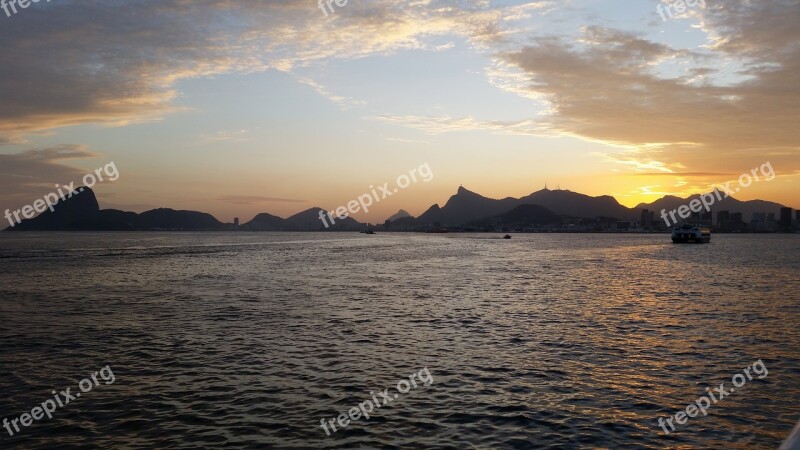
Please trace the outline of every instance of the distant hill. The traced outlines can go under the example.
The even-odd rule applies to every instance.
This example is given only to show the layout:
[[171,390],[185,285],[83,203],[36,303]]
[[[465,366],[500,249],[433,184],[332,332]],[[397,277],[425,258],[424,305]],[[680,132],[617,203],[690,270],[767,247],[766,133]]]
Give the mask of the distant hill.
[[[72,197],[61,201],[54,206],[54,213],[47,210],[35,218],[25,220],[13,227],[6,228],[10,231],[61,231],[76,230],[99,231],[221,231],[234,229],[233,224],[221,222],[208,213],[160,208],[141,213],[129,212],[112,209],[100,210],[95,194],[90,188],[83,187],[74,193]],[[240,228],[249,231],[362,231],[365,225],[349,217],[342,219],[334,218],[335,222],[329,228],[325,228],[319,216],[319,212],[323,208],[312,208],[285,219],[266,213],[259,214]]]
[[553,190],[545,189],[531,194],[520,199],[508,198],[498,200],[487,198],[461,187],[455,195],[451,197],[444,207],[434,205],[418,218],[416,223],[421,226],[429,225],[437,222],[445,226],[460,226],[475,221],[502,214],[522,205],[537,205],[545,207],[554,214],[590,218],[601,216],[614,217],[620,219],[631,219],[637,216],[636,212],[619,204],[612,196],[593,197],[565,190]]
[[95,195],[91,189],[83,187],[75,191],[72,196],[59,201],[54,207],[54,211],[46,210],[35,218],[25,220],[10,229],[16,231],[41,231],[50,230],[59,231],[68,230],[91,229],[100,215],[99,205]]
[[333,216],[333,223],[329,220],[327,229],[320,218],[320,210],[325,211],[323,208],[315,207],[296,214],[286,219],[287,223],[292,230],[301,231],[313,231],[332,230],[341,231],[345,230],[350,231],[359,231],[364,229],[365,225],[349,217],[342,219]]
[[166,208],[160,208],[139,214],[135,226],[136,229],[150,230],[191,230],[206,231],[221,230],[226,228],[225,224],[220,222],[210,214],[206,213],[191,211],[178,211]]
[[636,206],[635,209],[641,211],[642,209],[646,209],[659,212],[663,209],[670,211],[677,208],[681,205],[686,204],[687,200],[676,196],[667,195],[651,203],[641,203]]
[[555,190],[543,189],[520,199],[520,204],[533,204],[543,206],[556,214],[582,218],[611,217],[624,220],[637,218],[639,213],[635,210],[622,206],[614,197],[606,195],[594,197],[566,190]]
[[400,219],[409,218],[413,216],[406,211],[401,209],[395,214],[388,218],[387,220],[394,222]]
[[[682,205],[687,205],[691,200],[700,197],[696,195],[683,199],[673,196],[667,196],[648,204],[643,203],[634,208],[628,208],[618,202],[614,197],[606,195],[594,197],[566,190],[556,190],[544,189],[519,199],[507,198],[498,200],[487,198],[461,187],[455,195],[451,197],[444,207],[435,204],[413,222],[415,227],[424,228],[437,222],[444,226],[455,227],[462,226],[498,216],[522,205],[540,205],[555,215],[581,219],[624,220],[638,220],[642,209],[654,210],[658,216],[662,208],[670,211]],[[743,221],[749,221],[754,212],[773,213],[779,217],[781,204],[762,200],[740,201],[732,197],[727,197],[713,205],[713,212],[725,210],[743,213]]]
[[326,228],[324,224],[320,219],[319,213],[323,208],[315,207],[296,214],[286,219],[266,213],[262,213],[253,218],[249,223],[243,224],[240,228],[247,231],[322,231],[326,230],[335,231],[360,231],[364,229],[365,225],[351,218],[340,219],[333,217],[334,221],[328,220],[329,227]]
[[260,213],[248,223],[241,225],[241,230],[254,231],[283,231],[289,229],[290,226],[287,220],[267,213]]
[[514,228],[537,228],[552,225],[557,225],[562,222],[562,218],[545,207],[538,205],[524,204],[526,205],[520,205],[505,213],[495,216],[471,222],[468,225],[481,228],[495,228],[499,227]]
[[476,220],[500,214],[510,210],[519,204],[518,200],[511,197],[499,200],[491,199],[470,191],[461,186],[455,195],[451,196],[443,208],[434,205],[416,219],[418,224],[427,225],[438,222],[446,226],[458,226]]
[[[742,201],[736,199],[732,197],[724,197],[724,193],[720,193],[723,197],[722,201],[715,199],[715,204],[712,206],[713,220],[716,221],[716,213],[720,211],[728,211],[732,213],[742,213],[743,217],[743,221],[748,222],[751,220],[753,213],[774,213],[778,218],[783,205],[773,202],[760,200]],[[642,203],[636,206],[635,210],[648,209],[655,212],[658,217],[661,210],[672,211],[682,205],[687,205],[691,200],[700,198],[700,195],[694,195],[684,199],[674,196],[666,196],[651,203]]]
[[[524,227],[557,223],[567,218],[593,221],[638,220],[642,209],[649,209],[658,215],[662,209],[670,211],[700,196],[695,195],[685,199],[673,196],[666,196],[651,203],[643,203],[634,208],[626,208],[610,196],[590,196],[566,190],[541,190],[521,198],[492,199],[460,187],[442,208],[437,203],[416,219],[403,210],[392,216],[389,230],[423,230],[436,223],[446,227],[477,226]],[[56,205],[53,212],[48,210],[7,230],[18,231],[101,230],[164,230],[211,231],[234,230],[233,224],[221,222],[208,213],[161,208],[140,213],[121,211],[112,209],[100,210],[95,194],[91,189],[83,187]],[[350,217],[342,219],[334,218],[327,229],[320,219],[321,208],[311,208],[285,219],[266,213],[259,214],[240,228],[249,231],[362,231],[366,226]],[[782,204],[762,200],[742,201],[729,197],[713,204],[713,212],[726,211],[742,213],[744,222],[749,222],[753,213],[774,213],[778,218]]]
[[209,231],[230,229],[231,225],[222,223],[209,214],[195,211],[178,211],[164,208],[148,211],[140,214],[111,209],[107,210],[100,210],[95,194],[89,187],[80,187],[72,196],[55,204],[53,213],[48,210],[33,219],[29,219],[6,230],[15,231],[121,231],[144,230],[176,230]]
[[129,212],[112,209],[100,210],[100,217],[98,221],[95,225],[97,229],[112,230],[133,230],[137,228],[139,214],[133,212]]

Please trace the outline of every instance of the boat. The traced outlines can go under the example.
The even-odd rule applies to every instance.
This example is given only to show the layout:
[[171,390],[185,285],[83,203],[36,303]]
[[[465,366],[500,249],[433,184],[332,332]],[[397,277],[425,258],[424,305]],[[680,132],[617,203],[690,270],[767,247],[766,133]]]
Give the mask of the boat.
[[792,431],[790,435],[781,445],[778,450],[797,450],[800,446],[800,422],[799,422]]
[[698,225],[685,224],[681,225],[676,225],[672,231],[672,243],[709,243],[711,239],[711,232],[709,227]]
[[513,238],[509,235],[506,235],[502,238],[505,239],[510,239]]

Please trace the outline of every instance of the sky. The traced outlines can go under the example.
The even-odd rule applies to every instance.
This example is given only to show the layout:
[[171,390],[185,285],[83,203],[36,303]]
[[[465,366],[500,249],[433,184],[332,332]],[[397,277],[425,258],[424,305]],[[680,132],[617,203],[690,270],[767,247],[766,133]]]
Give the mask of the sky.
[[227,223],[239,216],[243,223],[262,211],[285,217],[316,206],[332,210],[426,163],[434,177],[428,182],[420,180],[354,217],[363,222],[380,222],[402,208],[417,216],[435,203],[443,205],[460,185],[491,198],[521,197],[548,186],[594,195],[612,195],[629,207],[670,195],[686,196],[707,191],[769,162],[778,176],[753,184],[736,195],[740,200],[765,199],[800,209],[800,3],[796,0],[695,0],[693,7],[666,0],[576,0],[554,1],[348,0],[343,7],[306,0],[49,0],[13,10],[7,0],[0,16],[0,210],[20,208],[55,190],[55,184],[81,186],[84,175],[113,161],[120,177],[93,186],[101,207],[141,212],[158,207],[206,211]]

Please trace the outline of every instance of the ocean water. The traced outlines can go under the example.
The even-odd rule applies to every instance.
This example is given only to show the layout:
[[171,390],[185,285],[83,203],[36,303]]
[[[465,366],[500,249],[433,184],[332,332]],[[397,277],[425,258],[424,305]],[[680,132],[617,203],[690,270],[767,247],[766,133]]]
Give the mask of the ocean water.
[[[15,419],[69,386],[77,394],[80,380],[107,366],[114,383],[88,382],[94,388],[12,436],[0,427],[0,448],[427,448],[431,449],[626,448],[776,448],[800,417],[800,235],[715,235],[710,245],[672,245],[667,235],[517,234],[509,242],[487,234],[422,235],[418,234],[270,233],[117,233],[30,234],[0,233],[0,418]],[[731,377],[760,360],[769,374],[754,378],[667,436],[656,421],[673,415],[721,383],[731,387]],[[321,424],[389,389],[391,402],[328,436]],[[397,382],[425,369],[431,377],[418,376],[406,394],[397,391]]]

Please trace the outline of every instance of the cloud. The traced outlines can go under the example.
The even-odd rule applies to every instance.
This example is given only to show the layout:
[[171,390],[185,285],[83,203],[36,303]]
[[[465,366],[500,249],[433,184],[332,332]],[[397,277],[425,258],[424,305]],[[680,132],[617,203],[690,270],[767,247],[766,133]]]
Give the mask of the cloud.
[[252,140],[246,136],[249,131],[250,130],[242,129],[240,130],[230,130],[220,131],[210,134],[203,134],[200,139],[201,143],[236,142],[246,142]]
[[76,145],[61,145],[54,147],[39,149],[30,149],[21,153],[5,155],[0,153],[0,209],[15,209],[28,204],[46,194],[54,191],[56,184],[68,184],[74,181],[77,188],[85,173],[84,170],[65,164],[64,161],[91,158],[98,156],[82,146]]
[[473,117],[464,117],[456,118],[448,116],[415,116],[411,115],[405,116],[379,115],[370,119],[397,124],[420,130],[427,134],[434,135],[451,132],[476,131],[481,130],[499,134],[532,135],[548,135],[551,131],[546,129],[546,125],[534,120],[510,121],[494,121],[480,120]]
[[[743,170],[766,152],[778,152],[773,163],[788,171],[800,166],[800,127],[795,126],[800,113],[800,91],[797,87],[797,73],[800,68],[800,27],[800,6],[794,1],[765,0],[757,2],[729,2],[696,13],[703,18],[701,26],[708,36],[707,49],[686,50],[654,42],[633,33],[595,26],[584,27],[576,38],[541,36],[517,50],[499,53],[500,67],[511,74],[504,78],[508,90],[548,102],[550,114],[540,117],[543,128],[637,151],[624,153],[617,162],[636,166],[659,165],[668,173],[689,167],[698,172],[721,168],[727,171]],[[741,70],[731,78],[718,74],[722,61],[734,61]],[[661,69],[667,65],[687,67],[686,75],[666,76]]]
[[419,144],[423,144],[428,145],[431,143],[430,142],[422,140],[415,140],[399,138],[387,137],[385,138],[387,141],[396,142],[406,143]]
[[[36,4],[5,21],[0,29],[3,50],[0,54],[0,135],[4,139],[65,126],[90,123],[114,126],[157,119],[179,110],[173,102],[181,94],[175,89],[178,81],[227,73],[249,73],[274,69],[288,72],[332,59],[350,59],[411,49],[436,51],[448,48],[448,42],[438,42],[435,37],[460,36],[476,47],[485,47],[507,36],[506,25],[534,11],[547,9],[549,2],[535,2],[519,6],[491,8],[487,2],[436,0],[350,2],[326,20],[313,0],[172,0],[150,1],[66,0]],[[323,95],[341,104],[361,104],[356,100],[330,94],[317,80],[297,76]]]
[[[37,3],[3,22],[0,32],[0,99],[0,144],[21,141],[26,134],[72,125],[94,123],[112,126],[157,119],[178,111],[179,81],[228,73],[248,73],[272,70],[285,71],[343,107],[363,106],[363,101],[331,93],[314,69],[332,60],[348,60],[409,50],[445,51],[459,40],[491,59],[485,74],[491,84],[531,100],[531,114],[509,122],[475,117],[480,111],[430,117],[419,114],[379,114],[374,119],[414,128],[429,134],[476,130],[505,134],[548,136],[569,135],[618,147],[621,153],[603,156],[638,172],[691,173],[735,173],[753,166],[753,158],[770,159],[778,172],[795,173],[800,166],[800,126],[800,90],[796,79],[800,63],[800,5],[794,0],[769,0],[709,3],[707,8],[694,10],[684,24],[696,26],[708,39],[701,48],[683,48],[646,38],[641,33],[590,24],[571,34],[566,26],[559,35],[547,34],[530,18],[545,16],[565,2],[544,1],[505,6],[485,0],[388,0],[352,1],[326,19],[315,2],[306,0],[126,0],[65,0]],[[225,134],[207,138],[211,141],[238,138]],[[571,9],[582,2],[567,2]]]
[[638,176],[659,176],[682,177],[729,177],[735,175],[732,173],[726,173],[704,172],[647,172],[645,173],[636,173],[631,175]]
[[296,76],[297,81],[298,81],[309,86],[313,89],[320,95],[328,99],[332,102],[340,106],[344,109],[348,109],[355,106],[363,106],[367,104],[365,101],[343,96],[337,95],[332,93],[326,88],[311,78],[303,76]]

